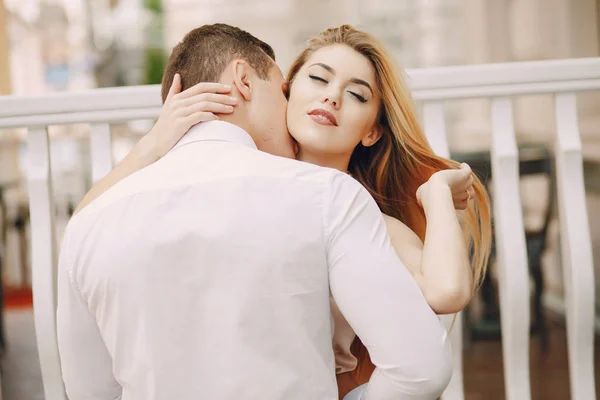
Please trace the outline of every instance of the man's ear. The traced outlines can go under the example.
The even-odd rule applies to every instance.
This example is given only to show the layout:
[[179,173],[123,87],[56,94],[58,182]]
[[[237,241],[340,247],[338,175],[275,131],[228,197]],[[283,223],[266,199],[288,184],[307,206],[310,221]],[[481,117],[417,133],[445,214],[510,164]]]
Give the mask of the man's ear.
[[383,133],[383,129],[382,128],[379,124],[375,124],[374,126],[368,134],[361,139],[361,144],[366,147],[368,147],[372,146],[379,141]]
[[245,61],[241,60],[235,60],[231,65],[233,77],[233,84],[239,92],[243,98],[247,101],[251,100],[252,94],[252,87],[250,78],[251,72],[251,68]]

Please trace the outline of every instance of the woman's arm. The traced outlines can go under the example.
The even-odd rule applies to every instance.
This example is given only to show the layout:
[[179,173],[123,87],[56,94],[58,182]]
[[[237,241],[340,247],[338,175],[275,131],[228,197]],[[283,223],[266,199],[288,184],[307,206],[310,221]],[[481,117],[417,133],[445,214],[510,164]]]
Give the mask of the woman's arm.
[[136,145],[128,155],[112,170],[95,184],[86,194],[75,210],[74,215],[78,213],[102,194],[123,179],[135,172],[151,164],[158,159],[155,155],[151,145],[144,136]]
[[150,132],[145,135],[125,158],[110,172],[93,186],[80,203],[74,213],[76,214],[110,188],[123,179],[137,171],[155,162],[167,153],[184,135],[193,126],[201,122],[218,119],[215,113],[227,114],[233,112],[233,107],[237,102],[237,98],[224,95],[232,90],[229,86],[218,83],[200,83],[182,92],[180,75],[176,74],[158,120]]
[[470,167],[464,165],[461,169],[442,171],[435,174],[420,188],[417,195],[426,215],[427,223],[424,244],[411,229],[401,222],[389,216],[385,218],[392,244],[398,255],[418,283],[428,303],[437,314],[455,313],[463,309],[471,299],[473,279],[467,247],[456,210],[465,208],[470,195],[472,180]]

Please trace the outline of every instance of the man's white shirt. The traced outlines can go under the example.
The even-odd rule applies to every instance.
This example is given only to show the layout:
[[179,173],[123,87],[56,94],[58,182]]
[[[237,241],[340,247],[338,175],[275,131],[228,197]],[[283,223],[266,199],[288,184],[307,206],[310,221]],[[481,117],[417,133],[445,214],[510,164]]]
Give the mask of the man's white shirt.
[[63,377],[69,400],[333,400],[337,398],[329,297],[333,297],[344,315],[368,349],[377,368],[361,399],[367,400],[433,399],[446,387],[451,371],[450,347],[446,332],[425,301],[419,289],[392,249],[383,218],[373,199],[361,185],[344,173],[259,152],[250,136],[238,127],[218,120],[196,126],[161,160],[121,181],[74,217],[67,227],[60,256],[57,323]]

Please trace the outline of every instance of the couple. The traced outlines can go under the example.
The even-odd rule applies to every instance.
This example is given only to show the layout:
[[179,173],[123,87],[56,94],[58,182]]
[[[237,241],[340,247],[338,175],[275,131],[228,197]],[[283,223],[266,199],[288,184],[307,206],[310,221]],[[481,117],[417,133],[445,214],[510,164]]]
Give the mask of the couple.
[[334,400],[352,390],[345,399],[435,399],[444,390],[452,373],[449,338],[436,315],[459,312],[469,301],[484,272],[490,244],[490,218],[486,193],[468,167],[434,156],[419,126],[409,92],[379,41],[348,26],[325,30],[311,41],[292,66],[285,82],[270,46],[238,28],[218,23],[193,30],[177,45],[169,59],[162,84],[163,110],[157,123],[124,160],[87,194],[66,229],[60,256],[57,324],[63,379],[70,400],[159,400],[168,399],[257,400]]

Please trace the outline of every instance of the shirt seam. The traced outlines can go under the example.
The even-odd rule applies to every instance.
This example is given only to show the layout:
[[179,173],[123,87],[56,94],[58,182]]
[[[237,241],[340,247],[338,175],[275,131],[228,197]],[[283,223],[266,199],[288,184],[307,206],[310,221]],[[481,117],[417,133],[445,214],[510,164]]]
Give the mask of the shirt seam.
[[81,289],[78,282],[74,277],[73,265],[71,258],[71,251],[70,230],[68,226],[63,239],[65,245],[66,255],[66,260],[67,276],[71,285],[73,286],[73,289],[77,297],[82,303],[84,305],[87,312],[94,320],[95,318],[89,309],[87,302],[84,300]]
[[233,141],[225,139],[209,138],[211,139],[205,138],[201,138],[199,139],[191,140],[185,143],[178,144],[169,151],[169,154],[176,152],[176,151],[192,144],[205,143],[225,143],[239,146],[258,151],[258,150],[255,146],[254,148],[249,144],[238,142]]
[[[326,260],[328,257],[328,249],[330,238],[329,239],[330,234],[328,225],[330,209],[329,210],[330,204],[329,205],[330,196],[329,192],[333,181],[334,174],[329,174],[328,178],[325,182],[325,186],[322,193],[322,206],[321,210],[323,227],[324,242],[325,254]],[[327,262],[328,271],[329,269],[329,263]]]

